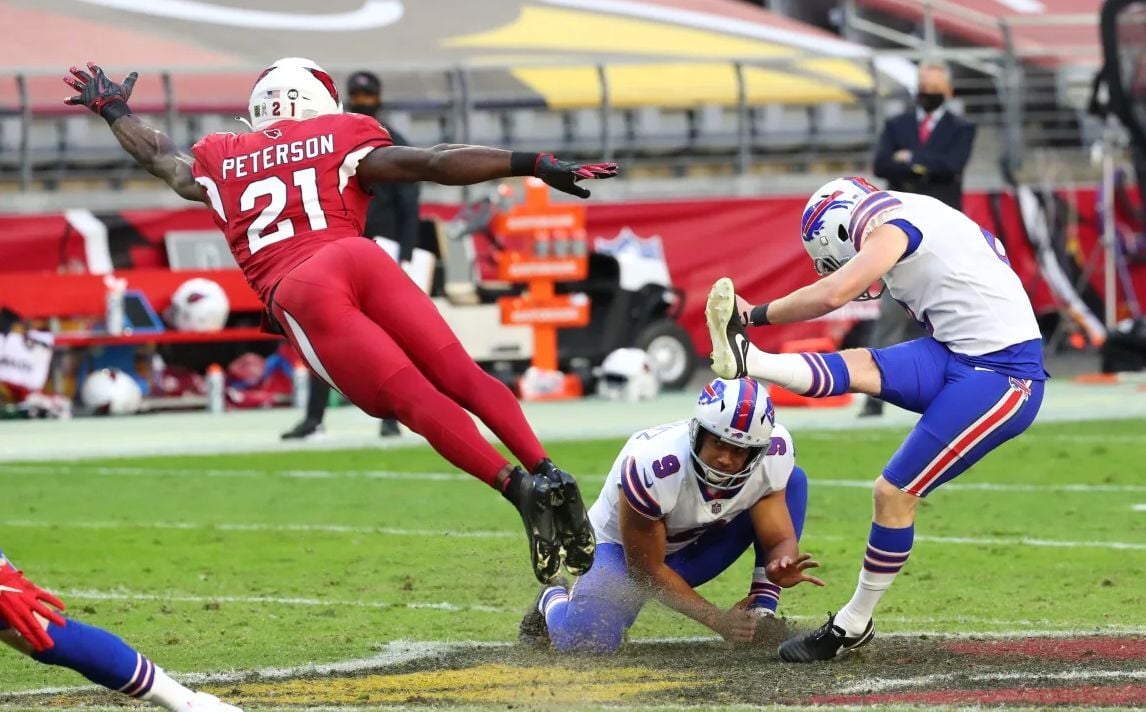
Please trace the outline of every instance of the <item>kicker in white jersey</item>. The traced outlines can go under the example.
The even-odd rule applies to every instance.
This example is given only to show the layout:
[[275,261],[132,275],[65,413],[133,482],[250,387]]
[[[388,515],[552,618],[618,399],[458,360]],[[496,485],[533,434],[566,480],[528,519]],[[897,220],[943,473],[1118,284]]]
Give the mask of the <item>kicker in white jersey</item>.
[[1040,338],[1040,332],[1028,297],[997,238],[962,213],[931,197],[891,191],[878,191],[861,200],[852,219],[852,235],[858,244],[870,213],[879,213],[880,224],[893,223],[908,234],[908,252],[882,277],[889,291],[939,341],[956,353],[975,356],[996,352],[1011,346]]
[[[874,636],[874,611],[881,597],[908,560],[914,540],[917,501],[963,473],[995,448],[1026,431],[1038,414],[1045,389],[1041,336],[1031,304],[998,239],[960,212],[928,196],[880,190],[861,177],[832,180],[813,193],[801,215],[800,238],[821,280],[757,306],[735,292],[731,279],[719,280],[710,292],[705,316],[714,348],[712,369],[722,376],[752,376],[813,398],[859,392],[922,415],[915,426],[884,467],[873,489],[873,518],[859,582],[851,600],[816,630],[793,637],[779,647],[780,658],[791,663],[828,660],[866,645]],[[823,353],[769,353],[752,346],[743,327],[793,323],[823,316],[850,300],[872,299],[871,285],[879,283],[929,331],[929,336],[886,347]]]

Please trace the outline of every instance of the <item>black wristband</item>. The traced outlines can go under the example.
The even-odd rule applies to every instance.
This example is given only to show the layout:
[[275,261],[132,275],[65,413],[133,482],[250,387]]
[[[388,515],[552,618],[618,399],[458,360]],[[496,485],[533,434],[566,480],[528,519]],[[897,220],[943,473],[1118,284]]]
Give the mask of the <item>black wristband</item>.
[[756,326],[768,325],[771,323],[768,319],[767,314],[769,303],[764,303],[753,308],[749,315],[749,325]]
[[132,113],[126,102],[121,100],[117,100],[107,104],[100,109],[100,114],[107,122],[110,127],[117,119]]
[[540,153],[523,152],[511,152],[510,160],[511,162],[511,176],[535,176],[536,166]]

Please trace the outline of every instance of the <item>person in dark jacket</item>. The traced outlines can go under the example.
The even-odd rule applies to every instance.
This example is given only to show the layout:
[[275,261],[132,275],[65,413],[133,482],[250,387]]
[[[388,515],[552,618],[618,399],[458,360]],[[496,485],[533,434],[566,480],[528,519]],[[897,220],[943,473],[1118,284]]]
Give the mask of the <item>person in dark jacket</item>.
[[[920,64],[916,106],[886,120],[874,157],[874,175],[888,180],[888,189],[929,195],[958,210],[962,210],[962,176],[970,157],[976,129],[974,124],[949,110],[949,101],[953,95],[951,75],[947,66],[941,62],[925,61]],[[870,347],[882,348],[925,335],[922,329],[886,292],[881,301],[880,316],[875,326]],[[867,397],[860,416],[876,416],[882,413],[883,402],[873,397]]]
[[[373,197],[367,208],[365,235],[370,238],[385,237],[399,244],[399,262],[406,262],[410,260],[417,245],[419,233],[419,185],[415,183],[379,183],[373,187]],[[395,145],[409,145],[403,136],[381,118],[383,84],[378,76],[368,71],[357,71],[348,78],[346,111],[376,117],[388,131]],[[330,395],[330,386],[323,380],[312,375],[305,418],[281,437],[284,439],[305,439],[322,433],[324,414]],[[381,422],[381,433],[383,437],[400,435],[400,431],[397,420],[384,418]]]
[[956,209],[962,210],[962,184],[963,172],[970,157],[976,129],[974,124],[950,110],[949,101],[953,95],[950,71],[943,63],[927,61],[920,65],[917,105],[911,109],[888,119],[881,134],[874,159],[874,174],[888,180],[888,189],[929,195]]

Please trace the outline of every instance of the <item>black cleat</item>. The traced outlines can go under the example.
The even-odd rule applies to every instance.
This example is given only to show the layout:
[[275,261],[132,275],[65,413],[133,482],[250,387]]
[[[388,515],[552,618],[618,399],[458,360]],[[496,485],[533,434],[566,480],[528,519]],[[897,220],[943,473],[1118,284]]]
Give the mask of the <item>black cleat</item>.
[[380,427],[380,436],[381,438],[401,436],[401,432],[398,421],[394,419],[382,419]]
[[564,563],[569,573],[574,576],[581,576],[588,572],[593,565],[595,550],[595,535],[580,493],[578,485],[570,474],[554,465],[549,459],[541,461],[535,470],[537,474],[548,477],[551,482],[555,484],[560,499],[554,513],[558,536],[564,551]]
[[559,495],[558,488],[545,476],[525,473],[521,468],[515,468],[520,476],[515,503],[524,523],[530,549],[531,561],[535,576],[541,584],[549,584],[558,573],[561,565],[560,543],[555,522],[555,509]]
[[859,648],[871,641],[874,637],[874,621],[870,619],[862,635],[855,637],[848,637],[845,631],[834,623],[835,614],[830,614],[827,622],[818,629],[791,638],[780,645],[778,651],[780,657],[783,661],[804,663],[829,660]]
[[298,439],[302,440],[324,436],[324,430],[321,422],[310,418],[306,418],[296,425],[295,427],[281,435],[281,440],[287,440]]
[[735,379],[747,376],[746,359],[750,343],[745,333],[744,327],[736,307],[736,297],[732,280],[723,277],[713,285],[708,296],[706,308],[706,321],[713,347],[712,358],[712,369],[720,378]]
[[568,582],[563,578],[558,577],[554,582],[554,586],[548,586],[540,589],[531,606],[524,616],[519,626],[518,640],[523,644],[539,649],[547,649],[550,645],[550,640],[546,619],[540,608],[540,603],[545,593],[553,587],[560,587],[569,590]]
[[870,396],[868,396],[858,416],[859,418],[870,417],[877,417],[883,415],[883,401]]

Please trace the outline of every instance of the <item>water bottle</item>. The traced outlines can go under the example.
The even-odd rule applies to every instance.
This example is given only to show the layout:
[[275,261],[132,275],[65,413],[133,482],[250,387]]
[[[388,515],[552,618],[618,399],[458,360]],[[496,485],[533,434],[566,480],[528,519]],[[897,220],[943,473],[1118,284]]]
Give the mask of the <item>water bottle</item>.
[[571,241],[570,234],[566,231],[559,231],[554,234],[553,251],[554,257],[568,257],[572,252]]
[[125,330],[125,312],[124,303],[125,281],[111,278],[104,280],[107,287],[106,298],[106,312],[105,317],[107,333],[115,336],[122,335]]
[[207,370],[206,378],[207,400],[207,411],[212,414],[220,414],[224,412],[225,408],[225,379],[222,367],[218,364],[211,364]]
[[571,244],[571,254],[575,257],[583,257],[587,255],[588,249],[588,239],[584,230],[579,230],[575,234]]
[[309,396],[309,387],[310,375],[308,370],[304,364],[300,362],[295,362],[292,372],[292,402],[295,408],[306,408]]
[[159,354],[156,353],[151,355],[149,380],[152,388],[162,391],[166,366],[165,362]]
[[551,237],[549,231],[541,231],[535,236],[534,249],[535,257],[540,258],[548,258],[551,254]]

